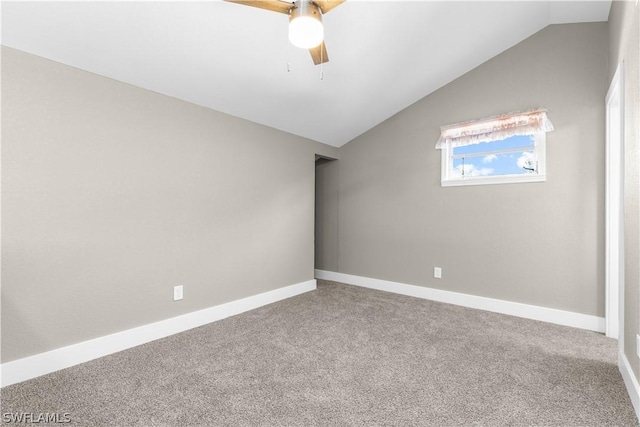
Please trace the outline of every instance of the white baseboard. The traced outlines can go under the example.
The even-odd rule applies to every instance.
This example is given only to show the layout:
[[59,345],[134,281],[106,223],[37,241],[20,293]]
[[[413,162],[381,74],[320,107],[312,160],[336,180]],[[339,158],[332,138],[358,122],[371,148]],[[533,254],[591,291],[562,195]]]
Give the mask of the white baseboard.
[[472,308],[536,320],[600,332],[605,332],[605,319],[602,317],[519,303],[483,297],[443,290],[353,275],[321,270],[315,270],[315,278],[329,280],[384,291]]
[[640,418],[640,386],[627,358],[623,351],[619,351],[618,358],[618,365],[633,406],[637,417]]
[[127,349],[235,315],[316,289],[316,280],[314,279],[216,306],[112,334],[2,364],[0,368],[1,376],[0,383],[2,387],[17,383]]

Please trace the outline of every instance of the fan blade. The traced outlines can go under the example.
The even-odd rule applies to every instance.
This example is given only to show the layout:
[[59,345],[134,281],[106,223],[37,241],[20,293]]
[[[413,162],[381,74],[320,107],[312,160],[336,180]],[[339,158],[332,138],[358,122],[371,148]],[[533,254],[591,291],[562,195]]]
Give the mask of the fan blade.
[[328,62],[329,61],[325,43],[323,42],[316,47],[309,49],[309,51],[312,57],[314,64],[317,65]]
[[312,2],[316,4],[320,9],[322,11],[323,15],[327,13],[336,7],[340,5],[346,1],[347,0],[312,0]]
[[268,10],[286,14],[288,15],[295,5],[291,3],[285,1],[275,0],[225,0],[225,1]]

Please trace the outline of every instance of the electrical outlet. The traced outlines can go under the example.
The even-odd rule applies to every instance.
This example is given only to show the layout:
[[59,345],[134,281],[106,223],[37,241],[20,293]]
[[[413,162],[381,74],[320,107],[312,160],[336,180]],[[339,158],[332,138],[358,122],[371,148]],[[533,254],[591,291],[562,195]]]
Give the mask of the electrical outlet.
[[181,285],[177,286],[174,286],[173,297],[174,301],[182,300],[183,298],[183,286]]
[[434,278],[440,279],[441,277],[442,279],[442,269],[439,267],[434,267]]

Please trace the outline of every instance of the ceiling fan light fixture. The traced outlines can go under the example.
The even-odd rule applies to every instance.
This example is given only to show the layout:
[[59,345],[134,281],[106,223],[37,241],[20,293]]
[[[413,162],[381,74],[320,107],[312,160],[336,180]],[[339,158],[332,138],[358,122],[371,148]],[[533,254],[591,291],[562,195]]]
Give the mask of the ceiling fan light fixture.
[[321,44],[324,38],[324,32],[322,22],[322,16],[320,11],[316,5],[308,1],[302,0],[296,2],[296,7],[291,11],[289,27],[289,39],[292,44],[297,47],[307,49],[313,48]]

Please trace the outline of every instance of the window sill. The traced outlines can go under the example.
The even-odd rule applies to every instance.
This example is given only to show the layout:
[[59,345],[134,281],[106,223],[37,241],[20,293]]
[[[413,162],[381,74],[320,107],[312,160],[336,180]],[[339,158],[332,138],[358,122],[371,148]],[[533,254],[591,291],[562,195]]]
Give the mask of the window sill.
[[456,186],[479,185],[506,184],[540,182],[546,181],[546,175],[538,174],[534,175],[508,176],[482,177],[474,177],[462,179],[444,180],[441,181],[442,187]]

